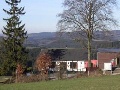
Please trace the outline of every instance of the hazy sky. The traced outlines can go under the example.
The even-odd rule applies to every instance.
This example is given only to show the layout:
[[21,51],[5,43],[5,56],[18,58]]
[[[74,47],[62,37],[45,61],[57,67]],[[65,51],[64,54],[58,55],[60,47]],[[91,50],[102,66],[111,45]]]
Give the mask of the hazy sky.
[[[23,16],[21,16],[22,23],[25,23],[26,25],[25,27],[28,32],[28,33],[32,33],[47,32],[47,31],[52,32],[56,31],[56,25],[58,21],[59,18],[57,17],[58,13],[62,12],[63,10],[62,4],[64,0],[21,0],[21,4],[18,6],[24,6],[25,8],[25,12],[27,13]],[[0,0],[0,34],[1,32],[1,31],[6,24],[6,22],[2,20],[4,19],[2,18],[7,18],[8,16],[4,11],[3,13],[3,8],[9,10],[10,7],[6,4],[4,0]],[[120,9],[118,10],[116,10],[114,15],[119,21],[120,19]],[[118,2],[118,6],[120,6],[120,2]],[[118,29],[117,27],[116,29]]]

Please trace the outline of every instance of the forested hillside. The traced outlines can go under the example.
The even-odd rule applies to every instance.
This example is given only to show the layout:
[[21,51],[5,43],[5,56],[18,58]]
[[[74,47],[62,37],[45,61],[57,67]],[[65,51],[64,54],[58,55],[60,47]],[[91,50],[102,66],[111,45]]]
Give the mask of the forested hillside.
[[[53,32],[43,32],[41,33],[34,33],[28,34],[28,38],[25,42],[25,46],[28,47],[34,47],[49,48],[67,48],[65,47],[72,48],[80,48],[83,47],[81,48],[85,47],[80,43],[82,42],[79,42],[75,41],[74,36],[77,35],[79,35],[74,33],[68,34],[70,33],[65,33],[61,35],[57,34],[59,33]],[[95,37],[94,37],[92,45],[93,45],[93,48],[120,48],[120,41],[119,43],[120,37],[120,30],[112,30],[114,31],[110,31],[108,36],[104,36],[106,35],[104,33],[100,31],[96,31]],[[1,41],[2,36],[1,34],[0,39]]]
[[[62,34],[64,35],[59,35],[58,33],[54,32],[44,32],[40,33],[34,33],[28,34],[28,38],[25,43],[26,46],[29,47],[40,47],[44,48],[42,47],[47,48],[63,48],[67,47],[72,48],[79,48],[84,46],[79,42],[75,41],[74,36],[79,34],[74,33],[76,32],[70,34],[66,33]],[[95,34],[93,41],[93,44],[92,44],[94,48],[112,48],[110,47],[114,48],[118,48],[120,47],[119,43],[120,44],[119,42],[120,38],[120,30],[115,30],[107,32],[108,34],[109,35],[104,35],[106,34],[100,31],[96,31]]]

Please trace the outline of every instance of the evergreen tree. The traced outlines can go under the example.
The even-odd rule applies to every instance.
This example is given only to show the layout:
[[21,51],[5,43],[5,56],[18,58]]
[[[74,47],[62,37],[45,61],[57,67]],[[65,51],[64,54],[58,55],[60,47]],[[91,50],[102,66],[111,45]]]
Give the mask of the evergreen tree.
[[24,27],[25,25],[26,24],[21,25],[20,15],[24,15],[25,14],[24,9],[24,7],[18,7],[18,4],[22,1],[20,0],[5,0],[6,3],[10,6],[10,10],[7,10],[3,9],[3,11],[9,15],[9,18],[5,19],[2,20],[5,20],[7,24],[6,25],[5,27],[4,25],[4,30],[2,31],[5,36],[3,40],[4,48],[5,48],[3,58],[4,56],[3,68],[4,74],[11,74],[15,72],[16,67],[17,63],[21,63],[19,64],[25,65],[26,59],[27,61],[27,55],[26,48],[24,46],[24,41],[26,40],[27,36],[26,34],[28,33],[26,32]]

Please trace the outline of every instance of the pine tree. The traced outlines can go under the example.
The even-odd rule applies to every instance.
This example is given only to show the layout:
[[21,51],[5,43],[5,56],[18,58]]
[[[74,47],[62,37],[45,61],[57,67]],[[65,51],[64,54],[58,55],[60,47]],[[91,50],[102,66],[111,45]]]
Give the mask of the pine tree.
[[22,1],[20,0],[5,0],[6,3],[10,6],[10,10],[7,10],[3,9],[3,11],[9,15],[9,18],[5,19],[2,20],[5,20],[7,24],[5,25],[7,26],[2,27],[5,29],[2,31],[5,37],[4,36],[3,42],[5,50],[4,51],[4,56],[3,69],[5,72],[5,74],[13,74],[11,73],[15,72],[16,67],[17,63],[19,63],[23,65],[24,65],[26,60],[27,60],[27,55],[26,48],[24,46],[24,42],[27,38],[27,31],[25,31],[25,27],[24,29],[25,24],[21,25],[22,20],[21,22],[20,17],[20,16],[25,14],[24,9],[24,7],[18,7],[18,4]]

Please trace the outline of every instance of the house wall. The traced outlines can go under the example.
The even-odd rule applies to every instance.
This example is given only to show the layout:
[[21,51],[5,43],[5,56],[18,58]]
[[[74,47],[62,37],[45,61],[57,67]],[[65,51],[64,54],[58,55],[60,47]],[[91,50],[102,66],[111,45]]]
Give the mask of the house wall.
[[91,60],[92,66],[94,67],[98,67],[98,60]]
[[83,61],[78,61],[78,70],[81,71],[86,71],[85,64],[85,62]]
[[[67,61],[67,70],[70,71],[86,71],[85,64],[84,66],[84,61]],[[73,63],[71,62],[76,63],[76,68],[73,68],[72,65],[69,64],[71,64]]]
[[111,60],[117,57],[118,53],[113,53],[112,51],[112,53],[98,52],[97,55],[98,65],[100,69],[104,69],[104,63],[110,63]]
[[[67,67],[66,65],[68,71],[86,71],[86,69],[88,66],[88,61],[58,61],[57,60],[56,65],[60,65],[60,62],[66,62],[66,63]],[[98,60],[91,60],[92,66],[93,67],[98,67]],[[70,64],[74,63],[74,66]],[[76,67],[75,65],[76,63]]]
[[[98,67],[98,60],[91,60],[92,66],[93,67]],[[85,61],[85,68],[89,67],[88,66],[88,61]]]

